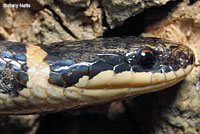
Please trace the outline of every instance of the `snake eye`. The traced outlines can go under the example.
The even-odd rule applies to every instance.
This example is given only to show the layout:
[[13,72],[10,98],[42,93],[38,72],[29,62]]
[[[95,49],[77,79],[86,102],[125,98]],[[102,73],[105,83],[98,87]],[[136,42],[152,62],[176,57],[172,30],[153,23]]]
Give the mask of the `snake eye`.
[[136,55],[137,61],[137,63],[144,68],[151,68],[155,63],[156,58],[155,57],[154,52],[151,48],[147,47],[149,48],[144,48],[139,50],[137,56]]

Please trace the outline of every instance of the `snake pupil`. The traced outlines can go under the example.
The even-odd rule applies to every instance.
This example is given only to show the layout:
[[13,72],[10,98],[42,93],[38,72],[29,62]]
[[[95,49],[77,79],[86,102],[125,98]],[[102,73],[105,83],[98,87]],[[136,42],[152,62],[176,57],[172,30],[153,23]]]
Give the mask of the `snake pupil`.
[[146,68],[150,68],[154,65],[155,61],[155,57],[152,49],[150,48],[146,48],[148,49],[143,49],[139,51],[137,58],[138,64],[143,67]]

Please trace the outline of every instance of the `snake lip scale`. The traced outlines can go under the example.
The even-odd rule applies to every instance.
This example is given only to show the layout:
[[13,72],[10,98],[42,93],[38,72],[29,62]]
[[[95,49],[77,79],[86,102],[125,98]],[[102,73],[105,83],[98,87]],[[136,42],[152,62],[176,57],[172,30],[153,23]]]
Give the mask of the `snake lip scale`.
[[102,38],[90,40],[70,41],[65,41],[51,44],[51,45],[22,43],[6,41],[0,41],[0,114],[34,114],[46,112],[54,112],[66,109],[112,101],[118,99],[139,95],[164,89],[173,85],[184,79],[192,70],[194,62],[194,54],[191,49],[184,45],[167,40],[157,38],[131,37],[115,37],[113,38]]

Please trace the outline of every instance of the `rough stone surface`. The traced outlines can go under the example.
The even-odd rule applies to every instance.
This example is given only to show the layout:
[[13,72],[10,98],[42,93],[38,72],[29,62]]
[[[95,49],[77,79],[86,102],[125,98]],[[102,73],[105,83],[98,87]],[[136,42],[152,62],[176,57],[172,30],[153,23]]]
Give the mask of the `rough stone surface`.
[[[123,1],[119,0],[115,1],[109,0],[100,1],[96,0],[91,1],[87,0],[64,0],[60,1],[46,0],[27,0],[31,4],[31,8],[27,9],[3,8],[1,5],[0,9],[2,13],[0,17],[1,38],[7,40],[27,42],[42,43],[49,43],[53,41],[69,40],[76,39],[89,39],[98,37],[102,35],[106,28],[102,25],[103,16],[103,12],[105,12],[106,18],[110,28],[113,28],[118,25],[123,23],[126,19],[137,14],[145,9],[150,7],[163,5],[171,0],[160,0],[162,1],[154,0],[149,1],[141,0]],[[26,3],[26,0],[19,0],[14,3]]]
[[[50,43],[64,40],[83,39],[96,38],[94,37],[102,36],[103,31],[102,20],[102,10],[98,7],[100,3],[96,0],[92,1],[93,2],[87,1],[43,1],[37,0],[39,1],[28,0],[31,5],[31,8],[22,9],[22,8],[18,9],[14,8],[4,8],[2,3],[0,9],[1,13],[0,20],[0,36],[3,40],[7,40],[23,42],[40,43]],[[22,1],[18,0],[17,5]],[[26,0],[21,2],[26,3]]]
[[106,16],[107,22],[111,28],[112,28],[123,23],[127,18],[134,16],[139,13],[143,11],[144,9],[152,7],[157,6],[165,5],[169,0],[126,0],[103,0],[103,4]]
[[68,5],[78,7],[88,7],[90,3],[90,0],[63,0],[63,3],[66,3]]

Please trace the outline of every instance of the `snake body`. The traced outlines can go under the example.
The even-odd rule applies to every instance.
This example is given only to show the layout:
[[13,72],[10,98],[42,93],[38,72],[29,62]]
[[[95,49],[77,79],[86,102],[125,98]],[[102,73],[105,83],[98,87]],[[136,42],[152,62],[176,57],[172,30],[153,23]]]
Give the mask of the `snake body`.
[[30,114],[46,112],[54,112],[66,109],[105,102],[108,102],[114,100],[156,91],[169,87],[184,79],[187,74],[192,70],[194,61],[194,55],[191,49],[186,46],[166,40],[155,38],[131,37],[124,37],[122,38],[114,38],[74,41],[66,41],[52,44],[49,46],[42,44],[35,44],[37,45],[5,41],[0,41],[0,114]]

